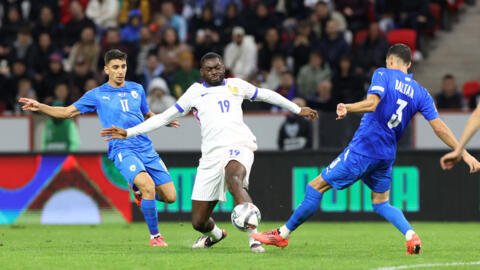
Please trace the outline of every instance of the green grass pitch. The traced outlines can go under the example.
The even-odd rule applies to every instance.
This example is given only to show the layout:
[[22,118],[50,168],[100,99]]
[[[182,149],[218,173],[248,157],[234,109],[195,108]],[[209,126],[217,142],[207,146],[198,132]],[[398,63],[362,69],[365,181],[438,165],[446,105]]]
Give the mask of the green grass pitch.
[[[228,235],[226,239],[210,249],[194,250],[189,247],[199,235],[192,229],[189,223],[160,222],[160,229],[169,245],[168,247],[149,247],[147,229],[145,223],[137,223],[124,225],[74,226],[53,226],[31,225],[0,226],[0,269],[241,269],[368,269],[391,266],[445,263],[471,262],[480,261],[480,223],[412,223],[423,242],[422,255],[407,256],[404,238],[392,225],[384,222],[364,222],[333,223],[307,222],[293,234],[288,247],[283,249],[267,245],[265,254],[253,254],[248,247],[248,240],[245,234],[237,230],[229,223],[219,223],[220,227],[227,229]],[[465,269],[479,269],[480,265],[454,266],[442,266],[441,269],[451,269],[461,267]],[[268,230],[282,223],[263,222],[259,230]]]

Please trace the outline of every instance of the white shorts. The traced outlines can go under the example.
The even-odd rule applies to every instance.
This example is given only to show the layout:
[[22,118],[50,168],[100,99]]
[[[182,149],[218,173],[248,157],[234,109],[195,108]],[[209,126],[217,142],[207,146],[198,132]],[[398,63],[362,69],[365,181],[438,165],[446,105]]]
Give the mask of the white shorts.
[[246,175],[243,181],[243,187],[248,189],[250,171],[254,160],[254,153],[250,148],[243,146],[235,146],[231,147],[228,147],[217,150],[207,156],[203,156],[200,160],[192,193],[191,200],[204,201],[226,201],[227,186],[225,176],[225,168],[229,161],[235,160],[241,163],[246,168]]

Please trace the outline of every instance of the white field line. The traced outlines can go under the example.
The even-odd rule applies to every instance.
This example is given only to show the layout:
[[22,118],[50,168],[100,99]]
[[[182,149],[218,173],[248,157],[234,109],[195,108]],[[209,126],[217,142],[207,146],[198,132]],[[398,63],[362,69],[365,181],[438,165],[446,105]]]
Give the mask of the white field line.
[[476,265],[480,265],[480,261],[476,261],[472,262],[462,262],[442,263],[424,264],[408,265],[404,265],[387,267],[375,268],[371,270],[393,270],[402,269],[423,268],[440,267],[459,266]]

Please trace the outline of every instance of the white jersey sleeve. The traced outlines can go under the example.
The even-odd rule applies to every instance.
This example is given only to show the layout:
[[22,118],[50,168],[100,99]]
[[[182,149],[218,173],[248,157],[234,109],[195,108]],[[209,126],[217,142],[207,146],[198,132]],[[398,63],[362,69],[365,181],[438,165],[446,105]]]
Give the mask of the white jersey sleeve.
[[182,115],[182,113],[172,106],[162,113],[158,114],[135,126],[127,129],[127,138],[135,136],[146,133],[167,125]]
[[184,115],[186,115],[194,106],[195,94],[195,90],[197,87],[197,83],[192,84],[187,90],[177,101],[174,106],[176,107],[178,111]]
[[284,108],[296,114],[298,114],[302,109],[297,105],[274,91],[267,89],[257,87],[241,79],[234,78],[229,80],[234,80],[235,85],[238,85],[239,89],[239,93],[243,96],[244,99],[248,99],[251,101],[261,101],[276,105],[280,107]]
[[256,91],[255,95],[255,100],[262,101],[272,104],[273,104],[286,109],[296,114],[300,113],[301,109],[298,105],[292,102],[276,92],[271,90],[262,88],[258,88]]
[[196,88],[198,88],[198,84],[194,82],[187,90],[178,100],[174,105],[162,113],[154,116],[148,119],[144,122],[134,127],[127,129],[127,138],[135,136],[146,133],[159,128],[163,126],[167,125],[177,118],[182,116],[188,114],[195,105],[194,101],[197,94]]

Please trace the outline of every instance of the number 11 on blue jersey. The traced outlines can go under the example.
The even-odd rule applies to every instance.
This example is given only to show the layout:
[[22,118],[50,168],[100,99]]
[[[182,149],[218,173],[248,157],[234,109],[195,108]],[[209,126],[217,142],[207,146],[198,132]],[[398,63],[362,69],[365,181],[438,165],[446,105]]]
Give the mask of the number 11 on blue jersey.
[[128,104],[128,100],[126,99],[121,99],[120,101],[121,103],[123,112],[128,112],[129,110]]

